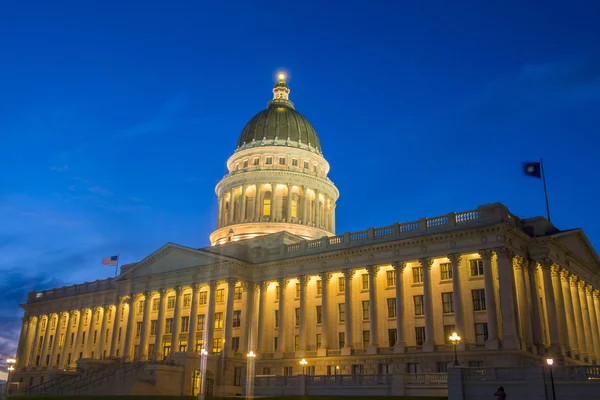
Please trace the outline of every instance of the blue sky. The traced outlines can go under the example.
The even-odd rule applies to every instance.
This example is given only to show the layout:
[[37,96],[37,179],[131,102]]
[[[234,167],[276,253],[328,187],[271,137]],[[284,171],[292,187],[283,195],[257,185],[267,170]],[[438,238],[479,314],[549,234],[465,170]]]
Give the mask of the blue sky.
[[0,175],[0,356],[14,352],[21,312],[17,305],[29,291],[108,277],[114,270],[100,265],[100,258],[119,253],[124,263],[139,260],[168,241],[195,247],[206,246],[217,217],[214,187],[226,172],[225,161],[231,155],[244,124],[267,104],[277,70],[287,71],[292,101],[316,128],[331,169],[330,176],[341,191],[336,218],[339,233],[469,209],[490,202],[503,202],[519,217],[545,214],[542,182],[521,175],[520,162],[544,157],[553,222],[561,229],[582,227],[594,245],[600,247],[600,227],[597,216],[597,156],[600,96],[599,5],[592,1],[495,1],[345,2],[183,1],[85,1],[4,1],[0,14],[0,165],[4,173]]

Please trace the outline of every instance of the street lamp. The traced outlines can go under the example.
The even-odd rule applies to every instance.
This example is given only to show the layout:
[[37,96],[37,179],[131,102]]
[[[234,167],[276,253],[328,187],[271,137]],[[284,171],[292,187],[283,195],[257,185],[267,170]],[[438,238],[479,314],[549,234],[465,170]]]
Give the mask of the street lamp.
[[300,362],[301,366],[302,364],[303,370],[303,375],[307,374],[306,373],[305,371],[306,365],[309,363],[304,359],[302,359]]
[[255,361],[256,355],[251,349],[247,354],[247,365],[246,398],[253,398],[254,384],[254,377],[255,367],[254,363]]
[[454,331],[450,337],[449,335],[449,340],[451,341],[454,346],[454,359],[453,364],[454,366],[458,366],[460,365],[458,361],[457,354],[457,347],[461,339],[461,337],[455,332]]
[[336,365],[335,368],[335,375],[337,375],[339,370],[339,365]]
[[550,372],[551,383],[553,396],[553,400],[556,400],[554,382],[553,375],[553,371],[552,367],[554,363],[554,360],[551,358],[547,358],[546,361],[547,365],[549,366]]
[[7,371],[8,369],[8,375],[7,377],[4,396],[8,398],[8,388],[10,380],[10,376],[11,374],[14,370],[14,364],[16,363],[16,359],[13,357],[11,357],[6,360],[8,366]]

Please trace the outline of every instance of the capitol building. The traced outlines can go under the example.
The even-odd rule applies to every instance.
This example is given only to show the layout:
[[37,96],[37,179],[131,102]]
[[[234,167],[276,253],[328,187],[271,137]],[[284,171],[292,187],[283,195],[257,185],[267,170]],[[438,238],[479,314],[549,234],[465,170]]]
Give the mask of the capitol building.
[[[362,375],[395,386],[393,376],[400,376],[401,393],[420,393],[417,388],[429,388],[429,393],[444,394],[445,375],[456,354],[461,367],[500,367],[541,365],[549,355],[560,365],[588,365],[600,363],[600,259],[581,229],[560,230],[543,217],[519,218],[501,203],[482,205],[478,208],[353,232],[336,233],[336,205],[341,193],[329,177],[330,167],[314,126],[296,110],[284,77],[280,75],[266,109],[253,116],[242,130],[232,156],[227,161],[228,174],[217,184],[218,217],[207,248],[192,248],[169,243],[135,263],[123,265],[117,277],[28,294],[11,387],[23,394],[198,394],[203,378],[208,394],[241,395],[251,384],[258,396],[288,379],[300,379],[349,376],[357,383]],[[458,343],[449,340],[454,331],[462,338]]]

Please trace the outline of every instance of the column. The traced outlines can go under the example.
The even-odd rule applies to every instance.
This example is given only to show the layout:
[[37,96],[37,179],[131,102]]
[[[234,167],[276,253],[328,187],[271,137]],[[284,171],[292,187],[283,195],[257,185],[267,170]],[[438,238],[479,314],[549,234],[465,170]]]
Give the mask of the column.
[[517,299],[521,337],[525,344],[524,350],[528,350],[534,348],[533,343],[531,327],[531,315],[529,309],[529,300],[526,279],[526,272],[529,261],[526,259],[519,257],[515,263],[515,282],[517,294]]
[[[196,283],[191,285],[192,289],[191,300],[191,306],[189,318],[188,343],[187,351],[194,351],[195,349],[196,334],[198,321],[198,296],[200,285]],[[245,189],[242,194],[245,196]]]
[[43,344],[41,351],[40,358],[40,365],[44,366],[48,365],[46,363],[46,355],[49,349],[48,348],[49,338],[51,335],[51,322],[54,317],[57,314],[53,313],[50,313],[48,318],[47,320]]
[[179,336],[181,328],[181,323],[182,293],[183,291],[181,286],[175,286],[175,306],[172,326],[171,343],[171,353],[178,352],[179,350]]
[[308,189],[306,186],[302,186],[303,190],[303,197],[302,195],[303,207],[302,206],[303,216],[302,221],[306,226],[310,221],[310,214],[308,198]]
[[355,271],[351,269],[345,269],[341,272],[344,276],[344,280],[345,284],[344,287],[345,309],[345,345],[341,351],[341,355],[351,355],[352,351],[353,343],[352,326],[352,279],[354,275]]
[[369,278],[369,318],[370,340],[369,348],[367,350],[367,354],[377,354],[378,342],[378,327],[377,318],[378,314],[377,299],[377,278],[379,267],[375,265],[367,266],[367,270]]
[[241,191],[240,204],[240,218],[239,222],[243,223],[246,219],[246,191],[247,187],[246,185],[242,185]]
[[282,358],[286,350],[286,334],[285,311],[285,294],[287,286],[289,279],[282,278],[278,280],[279,286],[279,308],[278,313],[279,317],[278,336],[278,348],[276,354],[276,358]]
[[538,265],[537,261],[529,260],[526,278],[526,281],[531,299],[531,313],[532,319],[531,321],[533,342],[535,346],[534,350],[537,355],[545,355],[545,349],[544,340],[542,339],[542,335],[545,328],[542,328],[542,323],[541,314],[542,306],[540,303],[540,295],[538,286]]
[[292,195],[292,191],[293,189],[292,185],[288,183],[287,186],[287,194],[286,213],[286,222],[291,222],[292,219],[291,214]]
[[[73,350],[74,354],[74,360],[79,360],[79,353],[81,353],[84,359],[84,346],[85,344],[83,340],[84,324],[84,315],[88,313],[86,308],[82,308],[79,310],[78,321],[78,327],[76,336],[76,340],[74,344]],[[81,352],[76,351],[81,345]]]
[[431,266],[434,261],[430,258],[422,258],[419,260],[423,273],[423,296],[425,327],[425,341],[423,345],[423,352],[430,352],[434,351],[435,341],[434,331],[432,294],[431,277]]
[[223,347],[223,357],[226,358],[228,357],[232,344],[232,330],[233,316],[234,296],[234,292],[237,281],[237,278],[229,278],[227,282],[227,297],[225,317],[224,337],[225,341]]
[[548,351],[550,355],[559,356],[562,354],[560,346],[560,342],[558,324],[556,314],[557,310],[552,285],[552,268],[553,264],[551,260],[546,259],[541,261],[540,263],[542,271],[543,286],[546,304],[546,314],[548,325],[550,340],[550,345]]
[[590,316],[590,321],[592,336],[592,341],[596,360],[600,360],[600,346],[599,342],[600,336],[597,317],[594,304],[593,294],[593,290],[592,286],[587,286],[585,291],[587,300],[588,307],[588,311]]
[[269,286],[268,282],[262,281],[259,285],[260,290],[259,295],[258,325],[257,340],[257,345],[256,349],[259,354],[263,354],[265,349],[263,341],[264,341],[264,326],[265,310],[266,292]]
[[139,354],[135,355],[138,359],[142,360],[148,355],[147,350],[148,345],[149,329],[150,312],[151,308],[152,296],[152,291],[144,291],[144,304],[142,322],[140,336],[140,344],[138,348],[138,353]]
[[330,281],[332,274],[329,272],[324,272],[320,274],[322,291],[321,298],[322,302],[321,309],[321,348],[317,350],[318,352],[318,356],[327,356],[327,352],[329,345],[329,317],[328,319],[329,311],[329,287]]
[[589,312],[587,306],[587,301],[585,293],[585,283],[583,280],[579,280],[578,285],[578,292],[583,323],[583,328],[585,333],[584,338],[586,343],[586,347],[589,358],[588,359],[591,363],[595,358],[594,349],[592,339],[590,334],[591,332],[590,319]]
[[598,290],[594,290],[594,295],[593,293],[594,301],[594,306],[597,318],[598,326],[599,331],[600,329],[600,291]]
[[261,204],[260,198],[261,200],[260,189],[261,185],[257,183],[255,186],[256,190],[255,198],[254,209],[253,221],[256,222],[260,221],[260,202]]
[[319,192],[316,188],[314,191],[315,195],[315,226],[318,228],[322,227],[321,226],[321,217],[320,212],[321,208],[320,207]]
[[131,294],[127,300],[128,308],[128,319],[126,331],[125,342],[124,346],[123,357],[125,357],[125,361],[129,361],[132,357],[132,342],[134,333],[135,325],[135,299],[138,295]]
[[300,286],[299,313],[299,349],[296,353],[296,357],[303,357],[307,349],[307,340],[306,333],[307,329],[306,324],[306,291],[308,283],[310,280],[310,276],[300,276],[299,279]]
[[571,295],[573,303],[573,308],[577,333],[579,350],[580,350],[580,355],[584,358],[588,356],[588,348],[587,350],[585,335],[586,337],[586,331],[584,331],[584,326],[583,322],[582,311],[580,303],[580,299],[578,289],[578,279],[575,275],[571,275],[569,280]]
[[328,202],[328,196],[326,195],[324,195],[324,200],[323,227],[325,230],[329,230],[329,218],[330,208]]
[[332,204],[331,217],[331,223],[329,231],[333,233],[335,233],[335,212],[336,204],[334,203]]
[[[49,366],[54,366],[58,367],[59,363],[56,363],[57,357],[58,354],[62,354],[59,350],[60,337],[60,333],[62,326],[62,322],[63,318],[67,318],[67,328],[70,320],[68,320],[69,312],[67,311],[65,312],[61,312],[59,315],[54,335],[54,339],[52,345],[52,349]],[[63,345],[64,347],[64,342]]]
[[215,303],[216,299],[215,292],[218,285],[218,281],[209,282],[208,304],[206,320],[205,334],[206,340],[204,344],[206,350],[210,353],[212,353],[213,349],[212,343],[214,335],[214,325]]
[[[463,304],[462,299],[460,266],[462,260],[459,253],[452,253],[447,256],[451,263],[452,273],[453,301],[454,303],[455,328],[459,335],[466,339],[466,333],[464,323]],[[459,350],[465,350],[465,339],[459,343]]]
[[563,351],[562,354],[566,356],[570,350],[569,340],[567,326],[565,305],[562,291],[562,287],[560,273],[560,268],[557,264],[552,270],[552,282],[553,290],[556,306],[557,318],[560,344]]
[[118,296],[115,303],[115,315],[113,325],[112,335],[111,340],[109,358],[116,358],[117,342],[119,329],[122,311],[122,297]]
[[227,224],[232,224],[234,219],[234,189],[232,189],[228,192],[229,194],[229,207],[227,211]]
[[562,270],[560,279],[565,308],[565,313],[567,325],[567,334],[569,341],[568,343],[569,347],[572,351],[571,357],[575,359],[575,354],[579,354],[578,336],[573,309],[573,302],[569,282],[569,274],[566,270]]
[[85,346],[84,355],[87,358],[96,358],[95,347],[94,339],[95,323],[95,315],[99,310],[99,306],[94,306],[90,311],[90,316],[88,328],[88,335],[87,333],[88,338],[87,342]]
[[394,347],[394,353],[404,353],[406,341],[405,342],[404,323],[404,301],[403,278],[403,273],[406,266],[406,262],[401,261],[392,263],[392,268],[394,269],[395,277],[396,312],[396,343]]
[[17,352],[15,355],[16,360],[15,369],[17,370],[22,367],[25,358],[27,353],[27,347],[29,342],[28,338],[29,334],[30,318],[26,313],[22,318],[22,328],[20,332],[20,336],[17,348]]
[[517,329],[517,325],[518,317],[515,312],[515,305],[514,301],[515,297],[514,289],[515,285],[514,272],[513,267],[514,253],[509,249],[504,247],[494,249],[497,256],[497,263],[499,291],[502,295],[500,297],[500,306],[503,336],[502,341],[503,348],[508,349],[521,349],[521,344]]
[[60,361],[58,365],[58,369],[62,369],[66,366],[69,366],[66,363],[68,351],[68,348],[70,344],[70,337],[72,329],[72,325],[73,325],[71,321],[75,314],[75,310],[71,310],[66,314],[67,322],[67,327],[63,344],[62,350],[60,354]]
[[223,195],[219,195],[218,200],[218,207],[217,224],[217,228],[219,228],[223,226],[222,221],[223,223],[223,203],[224,205],[223,197],[224,199]]
[[244,320],[247,321],[244,325],[245,325],[246,331],[244,335],[246,343],[245,349],[247,352],[256,350],[256,323],[255,300],[255,293],[257,286],[254,282],[246,282],[244,286],[246,290],[246,307]]
[[494,278],[492,273],[491,262],[492,253],[490,249],[479,251],[482,260],[484,272],[484,278],[485,298],[487,315],[488,333],[488,340],[485,345],[487,349],[499,349],[496,307],[494,284]]
[[159,305],[157,321],[157,329],[155,337],[154,352],[154,358],[160,358],[159,356],[163,354],[162,347],[166,321],[165,317],[165,313],[167,297],[168,290],[164,288],[161,288],[158,293],[159,295]]
[[26,354],[28,361],[26,365],[28,369],[32,367],[34,363],[35,359],[35,355],[37,348],[38,340],[39,342],[38,336],[40,332],[41,318],[43,317],[40,315],[31,318],[35,318],[35,328],[32,340],[30,344],[29,350],[29,354]]
[[97,340],[96,350],[96,354],[98,359],[104,358],[104,344],[106,340],[106,329],[108,320],[107,316],[108,310],[109,312],[110,305],[106,305],[99,307],[102,311],[102,319],[100,331]]

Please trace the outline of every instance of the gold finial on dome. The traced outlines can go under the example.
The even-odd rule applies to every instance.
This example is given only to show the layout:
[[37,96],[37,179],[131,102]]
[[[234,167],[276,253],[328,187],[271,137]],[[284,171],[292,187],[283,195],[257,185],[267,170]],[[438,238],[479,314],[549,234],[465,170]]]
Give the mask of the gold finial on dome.
[[286,76],[282,71],[277,74],[278,81],[275,85],[273,89],[273,98],[269,104],[274,103],[279,103],[279,105],[284,105],[293,108],[293,104],[289,100],[289,96],[290,90],[287,85],[285,80]]
[[285,74],[281,73],[279,73],[278,76],[279,80],[283,82],[285,82]]

